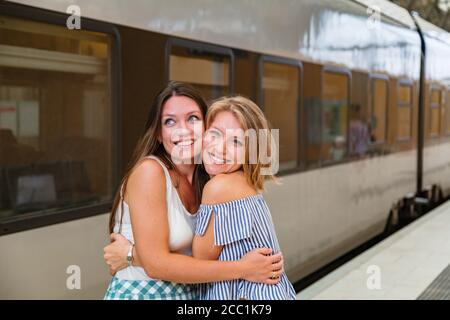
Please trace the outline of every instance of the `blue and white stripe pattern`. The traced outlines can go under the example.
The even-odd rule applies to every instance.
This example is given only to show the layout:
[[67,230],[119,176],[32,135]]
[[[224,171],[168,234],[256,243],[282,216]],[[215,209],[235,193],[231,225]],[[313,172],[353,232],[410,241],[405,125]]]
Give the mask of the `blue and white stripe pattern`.
[[[213,205],[201,205],[198,212],[195,234],[202,236],[205,232],[212,214],[214,214],[214,244],[224,246],[219,258],[220,261],[228,261],[239,260],[243,255],[256,248],[268,247],[273,249],[273,253],[279,252],[280,248],[269,209],[262,195],[258,194],[232,201]],[[269,300],[296,299],[295,291],[284,272],[280,282],[275,285],[271,285],[249,282],[242,279],[209,283],[199,285],[199,299],[210,300],[222,299],[229,300],[245,299],[250,300]]]

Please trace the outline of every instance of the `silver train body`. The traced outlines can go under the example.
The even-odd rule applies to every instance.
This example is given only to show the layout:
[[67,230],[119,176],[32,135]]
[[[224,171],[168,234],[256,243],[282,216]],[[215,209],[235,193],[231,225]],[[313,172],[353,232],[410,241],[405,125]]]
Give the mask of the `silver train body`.
[[[118,100],[120,131],[111,145],[119,145],[116,184],[130,156],[143,125],[151,99],[168,79],[167,43],[175,39],[208,47],[214,45],[233,53],[236,66],[230,91],[245,94],[261,103],[258,87],[261,81],[258,61],[263,56],[298,62],[301,67],[298,132],[300,146],[304,140],[302,127],[308,127],[307,105],[320,100],[324,72],[329,70],[348,75],[348,103],[371,104],[373,92],[369,88],[370,79],[380,77],[387,80],[387,107],[386,138],[384,151],[372,155],[331,164],[314,161],[303,155],[305,148],[299,147],[298,166],[290,170],[284,170],[280,176],[281,185],[270,185],[265,195],[270,207],[285,260],[285,267],[290,280],[296,282],[384,231],[391,212],[407,195],[416,192],[418,173],[418,111],[421,63],[421,40],[413,20],[408,12],[385,1],[283,0],[214,1],[104,0],[97,1],[79,0],[18,0],[6,2],[1,10],[1,17],[11,14],[24,20],[39,20],[48,13],[66,19],[67,8],[74,3],[81,9],[82,29],[84,19],[113,27],[115,43],[120,52],[115,62],[121,65]],[[107,227],[109,212],[105,210],[26,227],[26,220],[17,230],[4,228],[0,240],[0,299],[36,298],[101,299],[110,277],[102,258],[102,248],[108,241]],[[440,88],[443,111],[450,99],[450,34],[417,17],[426,44],[425,101],[429,100],[430,88]],[[425,138],[423,150],[423,187],[437,185],[445,196],[450,194],[450,136],[441,128],[438,138]],[[396,89],[401,82],[412,83],[411,137],[407,142],[396,139]],[[80,267],[82,288],[70,290],[67,285],[72,264]]]

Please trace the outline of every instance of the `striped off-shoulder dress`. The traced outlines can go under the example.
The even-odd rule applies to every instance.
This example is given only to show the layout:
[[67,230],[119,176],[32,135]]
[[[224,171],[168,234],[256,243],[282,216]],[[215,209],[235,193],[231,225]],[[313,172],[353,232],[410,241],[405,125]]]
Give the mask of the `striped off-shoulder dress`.
[[[280,248],[269,209],[262,195],[258,194],[239,199],[214,205],[201,205],[198,212],[195,233],[202,236],[205,232],[212,214],[214,214],[214,244],[224,246],[218,259],[222,261],[230,261],[239,260],[243,255],[256,248],[268,247],[273,249],[273,253],[279,252]],[[198,287],[199,298],[206,300],[226,299],[231,300],[240,299],[257,300],[296,299],[295,291],[284,272],[280,282],[274,285],[255,283],[240,279],[202,284]]]

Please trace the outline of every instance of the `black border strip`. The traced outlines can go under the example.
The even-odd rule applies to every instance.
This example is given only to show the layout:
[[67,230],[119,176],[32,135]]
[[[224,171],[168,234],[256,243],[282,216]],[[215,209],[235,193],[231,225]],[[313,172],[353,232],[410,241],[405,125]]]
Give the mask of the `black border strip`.
[[[111,49],[111,84],[110,88],[111,92],[112,142],[114,143],[112,155],[112,168],[113,184],[115,188],[119,182],[119,173],[122,163],[121,155],[122,149],[122,141],[120,133],[122,132],[121,120],[122,114],[122,88],[121,81],[122,77],[121,54],[121,40],[119,31],[115,25],[82,17],[82,21],[81,26],[83,30],[105,33],[112,36]],[[0,220],[0,236],[4,235],[51,225],[107,213],[110,211],[112,204],[112,199],[104,203],[67,209],[57,210],[45,213],[40,212],[18,215],[6,220]],[[22,5],[0,1],[0,15],[9,16],[22,19],[62,26],[66,27],[66,20],[70,15]]]

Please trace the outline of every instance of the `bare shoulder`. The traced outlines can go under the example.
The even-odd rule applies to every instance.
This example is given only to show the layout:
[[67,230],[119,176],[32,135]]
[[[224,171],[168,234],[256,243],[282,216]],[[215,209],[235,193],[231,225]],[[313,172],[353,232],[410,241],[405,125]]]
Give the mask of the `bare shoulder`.
[[208,181],[203,190],[202,203],[205,204],[216,204],[235,200],[252,195],[256,194],[256,192],[248,183],[245,178],[243,174],[239,173],[233,173],[229,174],[222,174],[215,176]]
[[130,176],[128,180],[128,186],[151,191],[165,186],[165,176],[164,171],[162,167],[156,160],[152,159],[146,159],[141,161],[134,167]]

